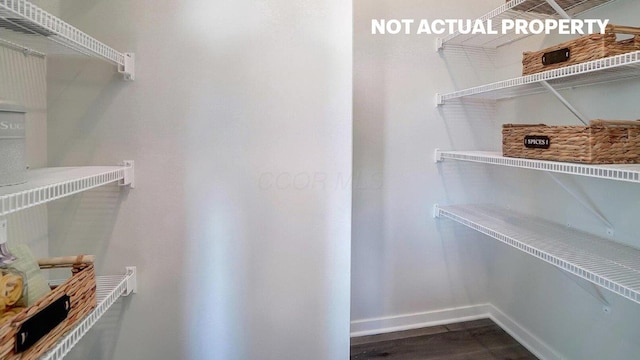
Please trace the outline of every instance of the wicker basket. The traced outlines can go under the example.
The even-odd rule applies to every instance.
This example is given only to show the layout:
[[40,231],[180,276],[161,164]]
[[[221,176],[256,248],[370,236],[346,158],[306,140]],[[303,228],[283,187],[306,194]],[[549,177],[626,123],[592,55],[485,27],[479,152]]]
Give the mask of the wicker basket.
[[640,163],[640,121],[613,121],[595,120],[590,122],[590,126],[558,126],[536,125],[519,125],[509,124],[503,125],[503,155],[509,157],[596,164],[611,164]]
[[[522,3],[512,8],[512,9],[517,11],[532,12],[540,14],[552,15],[556,15],[557,13],[549,4],[546,0],[530,0]],[[590,0],[589,2],[585,2],[585,0],[556,0],[557,4],[571,14],[575,14],[588,9],[594,6],[603,4],[610,0]],[[512,0],[506,0],[507,3]]]
[[[621,54],[640,50],[640,28],[620,26],[616,25],[608,25],[604,34],[594,34],[585,36],[550,47],[539,51],[523,53],[523,75],[527,75],[568,66]],[[616,34],[621,34],[634,35],[634,37],[619,41],[618,42]]]
[[[78,256],[75,261],[67,262],[70,258],[51,258],[39,260],[40,269],[61,268],[71,268],[72,276],[45,296],[32,305],[19,313],[12,319],[0,325],[0,359],[7,360],[26,360],[37,359],[56,343],[58,339],[74,326],[76,322],[89,313],[96,305],[96,283],[92,256]],[[19,350],[20,344],[28,337],[22,337],[21,332],[26,329],[21,329],[29,320],[38,319],[38,315],[51,310],[52,305],[58,304],[64,299],[64,305],[68,312],[65,318],[38,340],[26,350]]]

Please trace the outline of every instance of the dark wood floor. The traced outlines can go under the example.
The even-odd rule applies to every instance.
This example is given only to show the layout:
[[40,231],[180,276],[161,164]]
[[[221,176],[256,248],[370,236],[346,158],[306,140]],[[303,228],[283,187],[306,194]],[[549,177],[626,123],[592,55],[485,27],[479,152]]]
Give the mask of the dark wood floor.
[[351,338],[351,360],[381,359],[390,360],[536,360],[537,358],[493,322],[487,319],[475,321],[386,334]]

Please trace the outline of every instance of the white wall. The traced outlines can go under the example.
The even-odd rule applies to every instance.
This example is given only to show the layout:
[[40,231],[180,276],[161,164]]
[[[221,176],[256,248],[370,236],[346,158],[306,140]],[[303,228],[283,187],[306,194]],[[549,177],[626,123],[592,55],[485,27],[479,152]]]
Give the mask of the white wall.
[[[487,199],[492,197],[488,175],[479,166],[460,166],[448,163],[438,167],[433,161],[433,151],[438,147],[445,149],[458,146],[487,147],[498,141],[488,108],[478,109],[487,122],[466,115],[467,108],[449,107],[446,114],[435,106],[435,93],[447,88],[483,80],[476,77],[486,75],[474,67],[486,68],[484,62],[472,67],[466,59],[443,59],[435,50],[436,37],[424,35],[371,35],[371,19],[425,19],[471,17],[490,5],[491,1],[478,1],[463,7],[461,2],[423,1],[354,1],[354,173],[360,175],[361,181],[354,188],[353,230],[352,331],[357,334],[378,330],[379,326],[391,327],[416,326],[416,322],[440,321],[443,316],[429,312],[486,303],[488,299],[486,269],[481,253],[485,245],[472,233],[448,223],[432,220],[433,205]],[[474,76],[456,80],[449,72],[449,68],[466,69]],[[454,316],[471,316],[462,309]]]
[[50,206],[51,253],[84,250],[98,253],[98,273],[121,272],[126,265],[138,266],[138,294],[115,307],[69,358],[122,359],[345,359],[349,350],[349,298],[351,203],[351,143],[352,13],[350,1],[267,1],[81,1],[61,2],[59,16],[118,49],[136,52],[136,82],[124,83],[108,64],[77,58],[49,58],[49,164],[56,165],[114,164],[124,159],[136,160],[136,189],[122,193],[109,187]]
[[[434,51],[435,38],[422,35],[370,36],[371,18],[474,18],[500,5],[502,1],[355,1],[354,76],[354,173],[374,173],[382,180],[376,188],[354,188],[353,240],[352,331],[384,331],[395,325],[409,327],[428,321],[445,322],[474,313],[466,308],[452,312],[449,308],[490,302],[517,324],[567,359],[629,359],[638,357],[637,324],[640,319],[640,306],[602,290],[613,311],[605,315],[601,303],[562,272],[495,241],[467,230],[446,220],[430,219],[431,206],[436,202],[444,204],[491,202],[605,236],[606,228],[548,176],[539,172],[451,162],[436,165],[431,162],[433,149],[474,150],[500,150],[500,124],[508,122],[564,124],[579,123],[556,99],[547,94],[500,102],[496,108],[468,103],[465,107],[448,104],[439,111],[433,106],[434,94],[519,76],[521,51],[543,47],[561,41],[556,37],[536,37],[517,42],[498,51],[498,56],[450,48],[442,56]],[[588,199],[614,224],[616,232],[613,239],[639,247],[637,218],[640,190],[637,185],[595,179],[559,176]],[[640,87],[636,80],[563,92],[577,108],[592,118],[619,119],[640,119],[637,97]],[[639,25],[635,16],[640,10],[638,2],[622,0],[592,12],[589,17],[610,17],[614,23]]]

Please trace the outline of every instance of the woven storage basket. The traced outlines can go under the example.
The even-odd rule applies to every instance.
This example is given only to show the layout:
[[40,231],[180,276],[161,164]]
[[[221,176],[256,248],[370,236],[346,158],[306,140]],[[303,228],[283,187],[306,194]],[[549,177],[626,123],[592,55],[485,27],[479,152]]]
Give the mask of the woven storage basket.
[[[620,26],[616,25],[607,25],[605,34],[594,34],[585,36],[550,47],[539,51],[523,53],[523,75],[527,75],[577,64],[603,58],[640,50],[640,28]],[[631,38],[618,41],[616,34],[620,34],[635,35]]]
[[640,163],[640,121],[615,121],[595,120],[590,122],[589,126],[560,126],[503,124],[503,155],[509,157],[596,164],[611,164]]
[[[70,258],[51,258],[39,260],[40,269],[61,268],[71,268],[72,276],[45,296],[32,305],[16,315],[13,319],[0,324],[0,360],[26,360],[37,359],[49,349],[82,318],[96,307],[96,283],[92,256],[78,256],[76,261],[66,262]],[[25,322],[32,318],[65,295],[69,296],[70,309],[66,318],[26,350],[16,354],[17,344],[20,340],[19,335],[21,328]]]

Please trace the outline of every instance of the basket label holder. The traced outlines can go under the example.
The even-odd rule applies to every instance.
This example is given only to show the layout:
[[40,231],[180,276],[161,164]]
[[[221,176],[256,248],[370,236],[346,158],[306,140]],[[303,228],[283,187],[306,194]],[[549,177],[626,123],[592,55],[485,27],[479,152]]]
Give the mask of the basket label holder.
[[550,136],[532,135],[526,135],[524,138],[524,145],[526,148],[541,149],[549,149],[551,144]]
[[70,297],[65,294],[22,323],[19,330],[16,335],[15,348],[15,354],[26,351],[35,343],[46,335],[57,326],[66,320],[71,309],[71,304]]
[[569,48],[565,48],[553,51],[544,53],[542,60],[542,64],[546,66],[549,65],[561,63],[569,61],[571,56],[571,52]]

